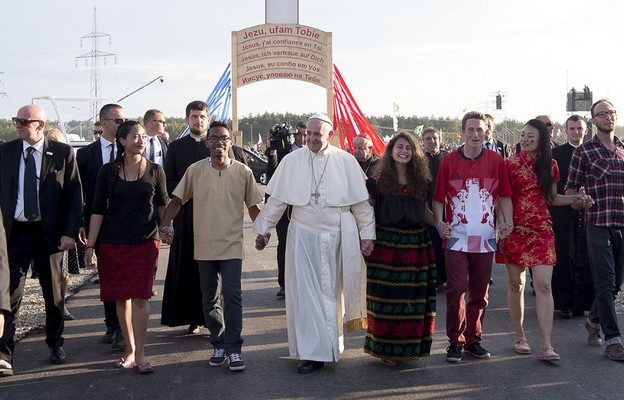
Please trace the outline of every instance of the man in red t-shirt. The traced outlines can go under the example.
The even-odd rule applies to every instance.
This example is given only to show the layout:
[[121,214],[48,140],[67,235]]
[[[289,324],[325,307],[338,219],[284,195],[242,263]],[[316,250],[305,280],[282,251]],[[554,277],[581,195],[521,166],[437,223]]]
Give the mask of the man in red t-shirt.
[[[444,243],[447,271],[447,285],[446,290],[447,310],[446,327],[450,345],[447,349],[447,362],[457,362],[462,359],[462,349],[478,358],[488,358],[491,354],[480,345],[484,313],[488,303],[488,291],[494,251],[496,247],[496,230],[495,221],[499,221],[499,237],[506,237],[513,228],[511,191],[503,158],[497,152],[485,151],[482,145],[487,125],[485,114],[473,111],[466,114],[462,121],[462,136],[465,144],[457,150],[450,153],[442,160],[437,178],[433,204],[438,233],[445,239]],[[495,218],[496,203],[500,201],[499,218]],[[471,292],[467,305],[464,299],[467,291]],[[446,206],[445,222],[443,218],[445,202]]]

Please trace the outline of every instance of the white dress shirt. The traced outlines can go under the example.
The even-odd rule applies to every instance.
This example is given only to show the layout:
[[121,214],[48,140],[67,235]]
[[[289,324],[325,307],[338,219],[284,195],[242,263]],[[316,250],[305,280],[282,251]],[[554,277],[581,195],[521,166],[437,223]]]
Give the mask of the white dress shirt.
[[[23,222],[28,222],[24,215],[24,186],[23,184],[25,172],[25,162],[28,154],[27,150],[30,146],[36,150],[32,152],[35,162],[35,166],[37,173],[37,194],[38,206],[39,204],[39,187],[41,176],[41,169],[44,139],[42,138],[32,146],[23,140],[23,147],[20,162],[18,176],[18,182],[17,201],[15,210],[14,219]],[[36,221],[41,221],[41,214],[36,219]]]

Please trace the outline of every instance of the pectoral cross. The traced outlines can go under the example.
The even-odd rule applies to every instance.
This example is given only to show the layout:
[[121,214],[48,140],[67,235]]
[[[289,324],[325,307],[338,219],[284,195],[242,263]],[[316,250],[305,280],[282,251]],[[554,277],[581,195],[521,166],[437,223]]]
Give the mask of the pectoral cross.
[[318,199],[320,196],[320,192],[319,194],[318,189],[316,189],[311,195],[311,197],[313,197],[315,201],[315,204],[318,204]]

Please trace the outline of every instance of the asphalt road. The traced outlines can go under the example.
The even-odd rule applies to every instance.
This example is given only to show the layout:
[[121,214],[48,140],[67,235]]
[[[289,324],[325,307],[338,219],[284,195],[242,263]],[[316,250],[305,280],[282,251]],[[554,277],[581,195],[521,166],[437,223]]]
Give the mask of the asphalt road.
[[[393,367],[388,366],[362,352],[364,332],[347,334],[346,349],[339,362],[309,375],[297,375],[296,362],[288,357],[284,302],[276,298],[275,241],[262,252],[254,250],[250,222],[246,218],[245,227],[247,258],[244,263],[243,283],[244,293],[244,335],[243,356],[247,367],[244,372],[232,373],[225,367],[213,368],[208,365],[211,349],[205,331],[198,335],[186,335],[186,327],[173,328],[160,326],[161,295],[152,300],[146,352],[156,371],[150,375],[140,375],[133,371],[114,369],[114,363],[121,355],[99,341],[104,330],[102,305],[99,301],[99,286],[88,281],[70,300],[70,309],[77,319],[67,323],[65,332],[67,361],[64,365],[49,365],[47,348],[42,334],[33,334],[19,342],[16,349],[15,376],[0,379],[0,399],[287,399],[546,399],[620,399],[624,397],[624,364],[604,359],[601,349],[588,347],[582,317],[563,320],[555,317],[553,344],[562,359],[558,364],[538,361],[535,350],[531,355],[519,355],[513,352],[513,334],[506,306],[506,275],[503,266],[494,267],[495,284],[490,291],[490,304],[485,317],[485,334],[481,344],[493,354],[489,360],[477,360],[468,355],[458,365],[445,362],[445,297],[443,289],[438,292],[437,325],[431,357]],[[534,306],[536,298],[527,292],[525,324],[529,341],[534,350],[540,345]],[[166,248],[161,253],[156,284],[158,292],[162,294],[168,253]]]

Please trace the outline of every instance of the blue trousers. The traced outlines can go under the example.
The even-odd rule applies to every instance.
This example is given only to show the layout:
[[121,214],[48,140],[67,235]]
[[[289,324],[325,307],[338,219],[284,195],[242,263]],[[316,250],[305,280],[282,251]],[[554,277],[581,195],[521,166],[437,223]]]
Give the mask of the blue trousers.
[[587,243],[590,265],[594,282],[596,296],[588,317],[592,323],[600,324],[606,340],[621,337],[618,324],[614,301],[623,283],[624,273],[624,228],[600,227],[587,223]]
[[[232,353],[240,353],[243,341],[241,336],[243,319],[242,312],[242,293],[241,284],[242,262],[241,258],[228,260],[208,261],[198,260],[200,284],[202,295],[202,303],[206,326],[210,332],[210,343],[216,348],[223,348],[228,355]],[[220,300],[223,295],[223,308]]]

